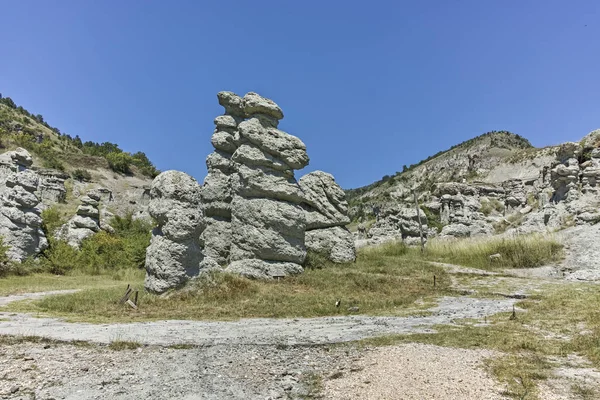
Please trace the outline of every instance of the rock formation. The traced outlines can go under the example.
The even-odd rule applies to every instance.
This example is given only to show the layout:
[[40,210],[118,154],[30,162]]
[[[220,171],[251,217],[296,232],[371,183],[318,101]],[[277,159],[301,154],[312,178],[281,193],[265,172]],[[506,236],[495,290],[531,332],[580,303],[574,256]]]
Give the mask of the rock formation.
[[344,227],[351,221],[347,215],[348,208],[344,191],[335,181],[333,175],[320,171],[315,171],[304,176],[298,181],[304,193],[304,201],[302,205],[306,213],[306,224],[305,241],[307,249],[325,256],[333,262],[341,263],[354,262],[356,258],[356,254],[353,235]]
[[65,240],[69,245],[77,249],[80,247],[83,240],[100,231],[100,215],[99,206],[100,196],[94,189],[80,198],[81,203],[76,210],[76,215],[72,217],[69,221],[59,228],[55,234],[56,239]]
[[20,148],[15,151],[4,153],[2,159],[3,166],[0,170],[0,201],[2,206],[0,210],[0,235],[3,239],[5,245],[9,246],[8,257],[16,261],[22,261],[28,257],[36,255],[48,246],[47,240],[41,227],[42,223],[38,206],[40,199],[35,195],[39,182],[39,177],[33,172],[26,169],[32,165],[32,158],[26,150]]
[[[368,233],[372,244],[402,236],[405,240],[407,230],[399,227],[403,218],[397,210],[413,208],[413,200],[407,187],[417,186],[422,208],[428,211],[427,217],[437,219],[441,228],[439,232],[429,229],[429,236],[438,235],[445,237],[464,237],[502,233],[517,233],[540,232],[560,229],[573,224],[592,224],[600,221],[600,129],[590,133],[579,142],[568,142],[554,147],[508,151],[512,144],[505,142],[506,134],[485,135],[462,148],[456,148],[396,178],[397,185],[377,186],[377,197],[391,199],[383,204],[356,202],[362,215],[366,210],[377,219]],[[374,196],[368,191],[361,191],[363,197]],[[382,187],[389,191],[389,196],[383,196]],[[474,152],[484,154],[480,158]]]
[[[350,234],[343,226],[349,222],[344,194],[331,175],[319,172],[304,177],[304,190],[294,177],[294,170],[304,168],[309,161],[304,143],[299,139],[277,128],[284,114],[276,103],[253,92],[241,97],[231,92],[220,92],[218,96],[219,104],[225,108],[225,114],[214,119],[216,127],[211,139],[214,150],[206,159],[208,172],[201,190],[197,190],[191,179],[184,174],[179,177],[181,187],[176,189],[174,170],[160,175],[152,183],[150,213],[159,223],[147,252],[146,264],[147,272],[146,287],[153,292],[160,292],[179,286],[192,277],[207,270],[218,269],[257,279],[272,279],[302,272],[306,255],[305,236],[309,247],[338,262],[354,261],[355,256],[354,245]],[[172,217],[166,211],[172,209],[183,215],[195,215],[189,222],[175,213]],[[184,236],[174,236],[165,230],[170,226],[178,227],[168,229],[184,232]]]
[[166,171],[157,176],[153,181],[150,193],[151,198],[149,206],[149,211],[152,217],[157,221],[158,225],[153,231],[150,245],[147,249],[145,266],[147,272],[145,282],[146,289],[154,293],[162,293],[169,289],[176,288],[182,285],[189,279],[198,275],[200,270],[200,265],[204,257],[199,239],[204,223],[200,204],[201,200],[201,188],[196,180],[183,172],[175,171]]
[[[309,161],[305,145],[296,137],[277,129],[279,120],[283,118],[283,113],[277,104],[254,93],[248,93],[241,99],[232,93],[224,92],[219,94],[220,102],[226,110],[226,117],[231,117],[238,122],[232,137],[236,147],[230,158],[232,172],[230,179],[231,236],[226,271],[254,278],[266,278],[279,277],[302,272],[302,264],[306,254],[304,242],[305,216],[300,204],[303,200],[302,191],[294,177],[294,169],[304,168]],[[204,190],[211,191],[211,182],[207,181]]]

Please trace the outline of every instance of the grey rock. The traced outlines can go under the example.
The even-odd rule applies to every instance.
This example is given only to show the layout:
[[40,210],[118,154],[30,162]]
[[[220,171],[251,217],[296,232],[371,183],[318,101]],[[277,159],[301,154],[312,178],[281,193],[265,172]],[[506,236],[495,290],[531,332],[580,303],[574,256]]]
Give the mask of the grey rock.
[[152,217],[156,219],[158,226],[152,232],[151,245],[147,248],[145,265],[146,269],[145,289],[154,293],[162,293],[170,289],[178,288],[190,279],[198,275],[200,271],[200,265],[204,257],[200,240],[200,236],[204,227],[204,221],[201,208],[201,187],[194,178],[182,172],[176,171],[166,171],[157,176],[153,182],[150,190],[151,200],[148,208]]
[[264,151],[256,145],[250,144],[242,144],[237,149],[233,155],[232,160],[240,164],[243,164],[252,167],[258,166],[259,167],[266,167],[281,171],[289,171],[291,170],[290,166],[274,156]]
[[582,148],[587,149],[589,149],[600,148],[600,129],[591,132],[587,135],[581,140],[581,144]]
[[272,128],[265,128],[257,118],[251,118],[240,123],[238,127],[241,136],[245,138],[266,152],[275,156],[294,169],[301,169],[308,165],[309,161],[305,144],[298,138],[280,130]]
[[298,264],[290,262],[270,261],[255,259],[245,259],[231,262],[225,269],[225,272],[234,273],[248,278],[266,280],[277,278],[282,278],[289,275],[295,275],[303,272],[303,267]]
[[0,154],[0,161],[17,165],[17,166],[26,168],[31,166],[33,163],[33,159],[29,152],[25,149],[19,147],[13,151],[9,151],[2,154]]
[[307,249],[316,253],[324,255],[330,260],[336,263],[347,263],[354,262],[356,258],[356,252],[353,235],[344,227],[337,226],[328,228],[311,230],[305,233],[305,241]]
[[217,130],[221,130],[232,131],[236,129],[238,124],[239,120],[234,117],[231,115],[222,115],[224,116],[219,116],[215,118],[214,123],[217,128]]
[[264,167],[252,167],[244,165],[239,165],[236,177],[232,182],[232,188],[234,192],[244,197],[264,197],[277,199],[295,203],[301,203],[304,199],[302,190],[294,178],[285,172],[279,171]]
[[[48,243],[44,233],[41,228],[42,221],[40,215],[40,210],[37,206],[41,200],[33,193],[37,188],[38,176],[33,172],[17,168],[3,171],[3,178],[0,182],[0,236],[3,240],[4,244],[8,246],[7,255],[11,260],[19,262],[31,256],[35,256],[48,247]],[[28,163],[28,153],[22,149],[3,155],[12,162],[17,163],[24,168]]]
[[234,153],[237,147],[235,141],[234,136],[230,133],[223,131],[217,131],[212,135],[211,142],[215,149],[224,151],[230,153]]
[[231,220],[227,218],[218,217],[206,218],[206,227],[200,237],[200,242],[204,249],[204,253],[206,257],[211,259],[219,265],[224,266],[228,263],[232,239]]
[[244,117],[245,115],[242,98],[232,92],[222,91],[217,94],[219,104],[224,107],[227,115],[235,116]]
[[232,241],[230,259],[233,261],[253,258],[272,261],[285,261],[302,264],[306,253],[304,242],[305,220],[303,209],[297,204],[266,198],[244,198],[236,195],[232,203]]
[[470,232],[469,227],[463,224],[451,224],[443,227],[441,232],[441,236],[462,237],[468,237],[470,236]]
[[203,258],[202,250],[197,240],[191,239],[179,242],[174,241],[161,234],[160,228],[155,228],[152,232],[152,237],[150,245],[147,250],[146,259],[146,268],[147,272],[145,280],[145,288],[149,291],[155,293],[163,293],[171,289],[175,289],[181,287],[191,278],[195,277],[199,274],[200,264]]
[[276,103],[269,99],[263,97],[253,92],[248,92],[243,98],[243,103],[244,111],[247,116],[251,116],[254,114],[262,114],[270,116],[278,120],[283,119],[283,112]]
[[345,193],[335,181],[332,175],[321,171],[314,171],[304,176],[299,180],[299,184],[304,193],[304,205],[307,215],[307,229],[324,228],[339,226],[343,226],[351,222],[347,215],[348,209],[347,203],[345,199]]

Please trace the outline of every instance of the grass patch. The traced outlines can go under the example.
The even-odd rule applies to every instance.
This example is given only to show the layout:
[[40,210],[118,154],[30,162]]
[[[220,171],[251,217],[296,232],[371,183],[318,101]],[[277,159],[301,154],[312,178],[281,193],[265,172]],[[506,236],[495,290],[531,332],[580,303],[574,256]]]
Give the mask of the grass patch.
[[[351,314],[348,307],[359,307],[359,313],[378,315],[395,315],[403,312],[418,299],[432,299],[440,295],[449,294],[450,279],[443,269],[423,261],[399,257],[406,252],[403,246],[388,245],[359,252],[357,263],[345,265],[326,263],[320,268],[308,268],[303,274],[278,281],[254,281],[234,275],[215,273],[193,281],[186,289],[171,293],[166,296],[156,296],[140,290],[139,310],[117,303],[124,291],[124,286],[91,289],[72,294],[49,297],[34,301],[13,303],[8,306],[12,311],[39,312],[62,316],[73,321],[98,322],[156,320],[167,319],[212,319],[223,320],[254,317],[310,317]],[[141,277],[133,286],[142,289]],[[437,286],[433,288],[433,275],[437,276]],[[335,303],[340,298],[342,302],[341,307],[336,308]]]
[[[522,236],[508,238],[498,238],[468,239],[452,241],[432,240],[427,244],[424,255],[426,259],[450,263],[487,270],[512,268],[532,268],[559,261],[563,257],[562,246],[558,241],[551,237],[540,235]],[[500,259],[490,260],[489,255],[500,254]],[[416,249],[410,249],[414,253]]]
[[143,346],[142,345],[141,343],[130,341],[116,340],[109,343],[108,347],[109,349],[118,351],[127,350],[134,350]]
[[15,294],[38,292],[55,290],[78,289],[86,290],[119,286],[124,286],[124,282],[142,282],[145,275],[145,271],[139,270],[125,270],[109,274],[91,276],[78,273],[63,276],[46,273],[42,273],[23,276],[10,276],[0,279],[0,296],[5,296]]

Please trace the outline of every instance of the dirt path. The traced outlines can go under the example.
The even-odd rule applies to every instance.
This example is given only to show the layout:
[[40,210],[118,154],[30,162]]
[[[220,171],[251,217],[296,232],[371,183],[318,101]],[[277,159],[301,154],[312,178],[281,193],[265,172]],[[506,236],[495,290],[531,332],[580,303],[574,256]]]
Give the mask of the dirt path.
[[[432,315],[416,317],[385,317],[351,316],[285,319],[247,319],[230,322],[217,321],[213,322],[172,320],[136,323],[102,324],[70,323],[54,318],[36,318],[26,314],[0,313],[0,335],[23,335],[38,336],[63,341],[79,340],[105,344],[118,340],[134,341],[141,344],[167,346],[179,344],[189,344],[201,346],[226,344],[247,345],[308,345],[347,342],[386,334],[424,332],[429,331],[433,325],[452,323],[456,319],[470,318],[479,319],[501,312],[510,311],[516,299],[487,299],[464,297],[442,297],[437,306],[428,310]],[[20,295],[25,298],[30,295]]]

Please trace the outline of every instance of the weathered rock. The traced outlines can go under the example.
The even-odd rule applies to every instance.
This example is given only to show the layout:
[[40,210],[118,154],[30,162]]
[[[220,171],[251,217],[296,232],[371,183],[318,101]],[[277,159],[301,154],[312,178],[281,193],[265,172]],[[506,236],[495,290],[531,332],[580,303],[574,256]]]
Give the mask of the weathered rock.
[[153,181],[150,193],[151,198],[149,209],[151,216],[156,219],[158,226],[152,232],[152,239],[146,255],[146,275],[145,286],[148,291],[155,293],[161,293],[181,286],[200,273],[200,265],[204,257],[200,241],[200,235],[205,226],[201,209],[201,188],[195,179],[182,172],[176,171],[166,171],[157,176]]
[[275,156],[288,165],[290,169],[300,169],[308,165],[309,160],[304,143],[298,138],[280,130],[268,127],[264,127],[256,117],[251,119],[241,122],[238,127],[241,136],[269,154]]
[[[48,243],[44,233],[41,228],[42,221],[40,215],[40,209],[37,207],[40,201],[34,193],[38,185],[38,176],[33,172],[16,167],[7,171],[0,185],[0,236],[8,247],[7,256],[14,261],[22,261],[31,256],[37,255],[47,247]],[[21,168],[31,164],[29,153],[22,149],[18,149],[6,156],[10,163],[18,163]]]
[[283,119],[283,112],[276,103],[269,99],[263,97],[253,92],[248,92],[243,98],[243,106],[245,114],[248,116],[255,114],[262,114],[273,117],[278,120]]
[[284,261],[302,264],[306,254],[306,249],[304,243],[305,219],[303,210],[299,205],[283,201],[267,198],[247,198],[236,196],[232,204],[232,242],[230,259],[234,261],[246,259],[259,259],[273,261]]
[[307,230],[318,228],[324,228],[347,225],[351,221],[347,215],[348,209],[344,191],[335,181],[332,175],[321,171],[314,171],[304,176],[299,180],[299,184],[304,193],[304,202],[303,206],[306,210],[307,224]]
[[25,169],[29,167],[33,164],[33,159],[28,151],[20,147],[15,150],[6,152],[0,155],[0,162],[3,162],[15,165],[18,171]]
[[338,226],[328,228],[310,230],[305,233],[305,238],[306,248],[316,253],[325,255],[331,261],[337,263],[347,263],[354,262],[356,258],[356,252],[353,235],[344,227]]
[[55,238],[65,240],[71,246],[78,249],[82,245],[83,240],[100,231],[100,211],[98,207],[100,198],[95,191],[88,191],[88,193],[79,199],[83,203],[77,207],[76,214],[72,218],[55,232]]

